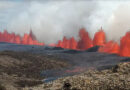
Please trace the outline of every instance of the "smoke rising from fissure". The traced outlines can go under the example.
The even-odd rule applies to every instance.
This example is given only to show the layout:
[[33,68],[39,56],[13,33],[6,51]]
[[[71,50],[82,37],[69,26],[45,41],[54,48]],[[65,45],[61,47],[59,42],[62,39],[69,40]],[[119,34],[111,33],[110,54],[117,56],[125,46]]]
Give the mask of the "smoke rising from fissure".
[[[31,28],[39,41],[44,42],[47,44],[52,43],[54,43],[61,39],[65,36],[69,38],[69,37],[74,36],[78,41],[78,33],[80,29],[80,28],[84,27],[89,32],[91,37],[93,37],[95,32],[96,32],[102,27],[106,33],[107,37],[107,39],[112,40],[118,41],[122,35],[123,36],[130,28],[130,17],[129,19],[130,13],[130,5],[129,7],[130,2],[128,1],[125,2],[121,1],[84,1],[77,1],[71,0],[73,1],[48,1],[44,2],[38,1],[22,2],[16,3],[19,5],[16,5],[17,7],[16,11],[13,12],[12,18],[8,21],[7,25],[8,27],[8,31],[13,32],[20,34],[28,33],[29,32]],[[16,8],[15,6],[12,8]]]

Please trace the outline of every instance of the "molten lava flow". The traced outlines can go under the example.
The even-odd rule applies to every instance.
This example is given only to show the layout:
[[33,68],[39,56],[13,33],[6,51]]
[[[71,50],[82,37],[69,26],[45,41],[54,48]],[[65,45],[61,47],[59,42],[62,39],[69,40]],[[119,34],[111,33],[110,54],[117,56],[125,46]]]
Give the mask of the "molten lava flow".
[[120,43],[120,56],[129,56],[130,58],[130,32],[127,32],[126,35],[121,38]]
[[6,42],[19,44],[32,45],[44,45],[44,43],[39,43],[36,39],[36,38],[33,33],[34,32],[30,31],[30,34],[26,34],[25,32],[24,37],[22,37],[18,35],[17,35],[14,33],[8,33],[7,30],[4,30],[3,34],[1,31],[0,34],[0,42]]
[[[8,42],[9,38],[10,38],[10,34],[5,30],[3,33],[2,38],[3,36],[3,40],[2,41]],[[7,38],[4,38],[5,37]]]
[[80,39],[77,46],[78,49],[85,50],[89,48],[93,47],[92,41],[90,37],[89,36],[88,32],[85,32],[87,31],[83,28],[84,29],[81,29],[79,33]]
[[57,45],[55,46],[60,47],[62,47],[63,49],[63,44],[61,40],[59,40]]
[[[76,51],[77,47],[77,41],[73,38],[75,37],[73,37],[69,39],[68,40],[65,36],[62,41],[60,40],[57,42],[59,43],[54,46],[59,47],[60,47],[68,49],[75,49]],[[49,46],[50,46],[50,45],[49,44]]]
[[101,46],[105,45],[106,41],[106,39],[104,31],[102,29],[98,32],[96,32],[93,40],[93,44],[94,46],[98,45]]
[[[121,38],[120,43],[120,47],[116,42],[110,41],[106,42],[106,37],[104,31],[102,29],[99,31],[95,33],[93,41],[91,39],[89,36],[88,32],[85,32],[87,31],[83,28],[82,28],[79,33],[80,40],[78,42],[73,38],[75,37],[73,37],[69,39],[68,40],[65,36],[62,41],[60,39],[57,45],[55,46],[69,49],[84,50],[85,50],[93,46],[99,45],[100,46],[101,46],[98,51],[101,52],[108,53],[112,53],[117,54],[121,56],[129,56],[130,58],[130,32],[127,32],[125,36]],[[0,34],[1,36],[1,32]]]
[[52,43],[47,46],[56,47],[58,46],[54,43]]
[[28,34],[24,34],[24,37],[22,39],[22,44],[26,44],[24,45],[28,44],[28,39],[29,35]]
[[15,39],[15,43],[20,44],[21,42],[21,37],[18,35],[16,35]]
[[[67,49],[81,50],[85,50],[92,47],[97,45],[101,46],[98,51],[100,52],[109,53],[113,53],[117,54],[121,56],[126,56],[130,57],[130,32],[127,32],[125,36],[121,38],[120,43],[120,47],[117,43],[112,41],[106,42],[106,39],[104,31],[102,29],[99,31],[95,33],[93,41],[91,39],[89,36],[88,32],[83,28],[82,28],[79,33],[80,40],[78,41],[76,41],[74,37],[69,38],[69,39],[65,37],[64,36],[63,40],[59,40],[57,44],[49,44],[49,46],[66,48]],[[8,33],[7,30],[4,30],[4,32],[0,32],[0,42],[6,42],[19,44],[30,45],[44,45],[44,43],[39,43],[36,39],[35,35],[33,34],[32,29],[28,35],[26,32],[22,38],[20,35],[16,35],[15,33]]]
[[69,49],[69,41],[65,36],[63,39],[63,48],[65,48]]
[[77,47],[77,42],[74,38],[73,36],[71,39],[70,37],[69,44],[69,48],[71,49],[75,49],[76,51]]
[[73,49],[77,50],[77,49],[81,50],[85,50],[93,46],[91,38],[89,36],[88,32],[85,31],[85,29],[81,29],[79,33],[80,39],[80,41],[78,42],[73,38],[75,37],[73,37],[69,39],[68,40],[65,36],[62,41],[60,40],[59,40],[57,45],[55,46],[60,47],[68,49]]
[[119,54],[119,46],[116,42],[110,41],[103,46],[99,48],[99,52],[112,53]]

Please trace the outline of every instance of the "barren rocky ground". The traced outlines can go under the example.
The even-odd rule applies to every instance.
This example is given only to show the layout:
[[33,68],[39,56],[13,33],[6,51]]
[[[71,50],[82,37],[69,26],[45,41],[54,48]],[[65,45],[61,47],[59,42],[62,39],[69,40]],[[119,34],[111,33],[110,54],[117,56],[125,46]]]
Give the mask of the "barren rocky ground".
[[114,67],[111,68],[113,69],[107,70],[98,71],[96,70],[90,70],[84,73],[77,75],[67,77],[63,78],[61,78],[52,82],[43,84],[41,85],[29,88],[27,87],[23,89],[26,90],[31,90],[29,89],[34,90],[130,90],[130,63],[123,63],[119,64]]
[[4,52],[0,52],[0,90],[130,90],[130,64],[129,62],[125,63],[121,63],[117,65],[111,67],[111,69],[99,70],[98,70],[95,68],[89,68],[89,70],[77,75],[59,78],[59,79],[46,83],[43,82],[44,78],[44,77],[40,75],[41,71],[52,69],[60,69],[65,68],[71,66],[64,60],[59,59],[61,58],[40,54],[33,54],[25,52],[20,52],[6,51],[2,51]]
[[[0,52],[0,82],[1,88],[6,88],[8,90],[13,90],[21,88],[27,86],[34,86],[38,84],[42,84],[43,82],[41,81],[45,78],[40,75],[41,71],[52,69],[58,69],[68,67],[69,65],[68,63],[64,61],[64,62],[60,59],[59,61],[59,59],[55,57],[51,57],[46,55],[34,54],[23,52],[4,51],[2,52]],[[4,90],[5,89],[0,89],[0,90]]]
[[[0,43],[0,90],[130,90],[130,58],[126,57],[121,57],[117,55],[112,54],[108,54],[96,52],[98,48],[96,47],[90,49],[86,51],[67,50],[62,48],[52,47],[33,46],[25,45],[20,45],[4,43]],[[47,80],[50,82],[45,82]]]

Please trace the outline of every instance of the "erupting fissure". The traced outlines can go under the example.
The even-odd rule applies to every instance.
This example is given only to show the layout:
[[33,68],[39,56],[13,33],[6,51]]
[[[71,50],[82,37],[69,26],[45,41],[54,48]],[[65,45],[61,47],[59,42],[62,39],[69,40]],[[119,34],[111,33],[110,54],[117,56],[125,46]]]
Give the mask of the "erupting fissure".
[[33,33],[31,29],[29,34],[25,33],[23,37],[19,36],[21,35],[17,35],[14,33],[8,33],[7,30],[4,30],[4,32],[0,32],[0,42],[6,42],[19,44],[30,45],[44,45],[44,43],[41,43],[36,40],[36,38]]
[[121,38],[120,43],[120,45],[117,44],[119,43],[112,41],[113,40],[107,42],[106,40],[106,36],[105,33],[102,28],[97,32],[95,34],[93,40],[90,38],[88,33],[84,28],[80,29],[79,34],[80,40],[78,41],[75,40],[74,37],[73,37],[69,39],[68,40],[65,36],[62,41],[60,40],[59,40],[57,45],[55,46],[64,48],[68,49],[83,50],[87,50],[87,49],[92,47],[95,46],[100,46],[99,50],[98,50],[99,52],[108,53],[112,53],[117,54],[121,56],[123,56],[130,57],[130,32],[127,32],[125,36]]
[[89,36],[88,32],[85,32],[87,31],[83,28],[84,29],[81,29],[79,33],[80,39],[78,42],[77,48],[81,50],[85,50],[94,46],[93,45],[91,38]]
[[102,46],[106,44],[106,37],[104,32],[101,27],[101,30],[98,32],[96,32],[93,40],[93,45],[96,46],[97,45]]
[[129,56],[130,58],[130,32],[127,32],[126,35],[121,38],[120,43],[120,56]]
[[[127,32],[125,36],[122,37],[120,41],[120,45],[117,45],[119,44],[115,42],[111,40],[112,41],[106,41],[106,37],[105,33],[102,28],[97,32],[95,34],[93,39],[90,38],[89,33],[84,29],[86,28],[82,28],[81,30],[80,28],[79,34],[80,40],[78,41],[76,41],[74,37],[68,38],[64,37],[63,40],[59,40],[57,44],[49,44],[49,46],[62,47],[62,48],[78,50],[87,50],[87,49],[92,47],[95,46],[100,46],[99,50],[97,51],[99,52],[108,53],[112,53],[117,54],[121,56],[123,56],[130,57],[130,32]],[[19,44],[30,45],[44,45],[44,43],[42,43],[38,42],[35,36],[32,31],[32,29],[28,35],[26,32],[22,38],[20,35],[16,35],[15,33],[8,33],[5,29],[4,32],[0,32],[0,42],[7,42]]]

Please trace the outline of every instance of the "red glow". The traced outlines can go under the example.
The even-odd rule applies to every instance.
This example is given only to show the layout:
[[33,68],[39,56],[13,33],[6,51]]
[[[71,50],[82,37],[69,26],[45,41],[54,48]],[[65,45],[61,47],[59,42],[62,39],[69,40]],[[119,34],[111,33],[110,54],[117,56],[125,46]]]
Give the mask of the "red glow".
[[61,40],[59,40],[57,45],[55,46],[60,47],[62,47],[63,49],[63,44]]
[[69,40],[65,37],[64,36],[63,40],[62,44],[63,42],[63,48],[65,48],[69,49]]
[[116,42],[110,41],[103,46],[99,48],[99,52],[112,53],[119,54],[119,46]]
[[104,31],[102,29],[98,32],[96,32],[93,40],[93,44],[94,46],[98,45],[101,46],[105,45],[106,41],[106,37]]
[[69,39],[68,40],[65,36],[63,39],[63,41],[59,40],[57,45],[55,46],[64,48],[69,49],[77,49],[77,41],[73,38],[75,37],[73,37]]
[[44,45],[44,43],[40,43],[37,41],[35,36],[34,36],[32,31],[31,30],[29,34],[26,34],[26,32],[22,38],[20,35],[16,35],[15,33],[8,33],[5,29],[3,33],[1,31],[0,34],[0,42],[6,42],[19,44],[30,45]]
[[130,58],[130,32],[127,32],[126,35],[121,38],[120,43],[120,56],[129,56]]
[[71,49],[75,49],[76,51],[77,47],[77,42],[74,38],[73,36],[71,39],[70,37],[69,44],[69,48]]
[[[63,40],[59,40],[57,44],[51,43],[53,44],[49,44],[49,46],[66,48],[67,49],[81,50],[85,50],[89,48],[97,45],[101,46],[98,51],[100,52],[107,53],[113,53],[117,54],[121,56],[126,56],[130,57],[130,32],[127,32],[125,36],[122,37],[120,41],[120,45],[119,46],[116,42],[112,41],[108,41],[107,43],[106,38],[104,31],[102,29],[99,31],[95,33],[93,40],[89,37],[89,33],[83,28],[79,31],[79,37],[80,37],[79,41],[76,41],[74,37],[68,38],[64,37]],[[15,33],[8,33],[5,29],[4,32],[0,32],[0,42],[6,42],[19,44],[30,45],[44,45],[44,43],[39,43],[33,33],[32,31],[32,29],[28,35],[26,32],[22,38],[20,35],[16,35]]]
[[101,30],[95,33],[93,40],[91,40],[91,38],[89,36],[88,32],[85,32],[87,31],[83,28],[82,28],[79,33],[80,40],[78,41],[75,40],[73,36],[72,38],[68,39],[65,36],[62,41],[60,40],[59,40],[57,45],[55,46],[69,49],[84,50],[85,50],[91,47],[96,46],[96,45],[101,46],[98,51],[100,52],[107,53],[112,53],[117,54],[121,56],[129,56],[130,58],[130,32],[127,32],[125,36],[121,38],[120,42],[120,46],[118,45],[119,44],[113,41],[108,41],[107,43],[105,33],[102,29],[101,27]]
[[49,44],[48,46],[54,47],[58,46],[54,43]]
[[78,43],[77,48],[83,50],[93,47],[93,44],[91,38],[89,36],[88,32],[85,32],[87,31],[83,28],[84,29],[81,29],[79,33],[80,39]]

